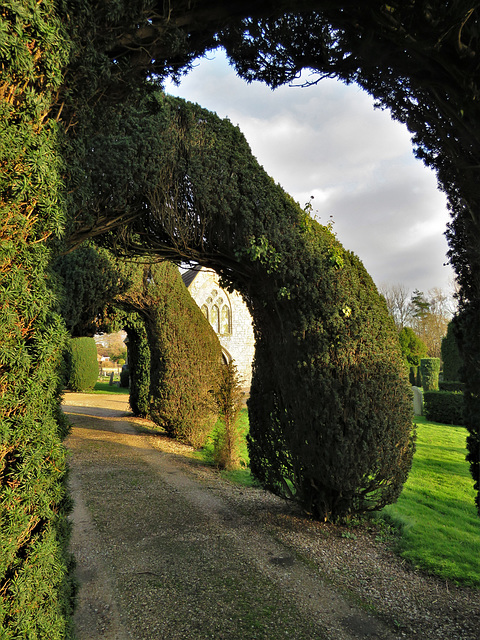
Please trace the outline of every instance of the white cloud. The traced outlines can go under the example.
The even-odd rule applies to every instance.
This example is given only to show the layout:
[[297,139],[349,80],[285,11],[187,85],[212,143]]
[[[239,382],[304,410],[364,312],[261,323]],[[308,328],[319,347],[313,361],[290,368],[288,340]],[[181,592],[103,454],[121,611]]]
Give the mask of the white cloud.
[[373,109],[371,98],[357,87],[344,85],[334,80],[323,80],[318,85],[307,88],[282,87],[274,91],[259,83],[246,84],[228,67],[222,54],[218,53],[213,61],[204,60],[184,79],[179,87],[167,86],[166,91],[198,103],[222,117],[227,117],[242,130],[259,162],[271,176],[303,206],[314,195],[313,206],[321,223],[334,219],[334,228],[341,242],[359,256],[377,283],[402,283],[410,289],[449,288],[452,278],[451,268],[444,266],[447,244],[443,235],[448,219],[444,196],[437,190],[435,175],[414,158],[408,132],[405,127],[391,120],[389,113]]

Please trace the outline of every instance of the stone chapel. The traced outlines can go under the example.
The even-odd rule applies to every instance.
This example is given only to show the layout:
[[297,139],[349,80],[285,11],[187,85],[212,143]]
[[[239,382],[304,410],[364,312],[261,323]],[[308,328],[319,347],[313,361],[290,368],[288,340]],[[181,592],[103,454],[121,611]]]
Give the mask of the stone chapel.
[[222,348],[222,352],[226,362],[233,361],[242,380],[245,393],[250,389],[252,374],[252,365],[255,347],[254,335],[251,315],[241,295],[236,292],[229,293],[220,287],[218,276],[214,271],[201,266],[196,266],[185,271],[182,276],[183,281],[192,297],[216,332]]

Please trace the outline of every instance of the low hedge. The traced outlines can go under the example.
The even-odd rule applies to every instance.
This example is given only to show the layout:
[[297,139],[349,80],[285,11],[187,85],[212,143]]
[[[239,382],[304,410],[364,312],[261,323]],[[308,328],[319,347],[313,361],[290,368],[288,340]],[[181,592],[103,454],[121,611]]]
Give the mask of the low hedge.
[[440,382],[439,383],[439,390],[442,391],[449,391],[453,392],[456,391],[463,392],[465,387],[465,384],[459,381],[442,381]]
[[428,420],[445,424],[464,425],[464,396],[462,392],[454,391],[424,391],[423,397],[424,403],[424,412]]

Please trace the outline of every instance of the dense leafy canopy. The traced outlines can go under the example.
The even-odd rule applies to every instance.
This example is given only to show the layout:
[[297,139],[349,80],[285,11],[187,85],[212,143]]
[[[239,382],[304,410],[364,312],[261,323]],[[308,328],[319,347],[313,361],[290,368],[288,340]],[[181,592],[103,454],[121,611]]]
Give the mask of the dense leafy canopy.
[[[477,5],[466,0],[393,2],[340,0],[187,0],[161,1],[5,0],[0,17],[0,153],[1,276],[0,369],[1,412],[2,564],[0,568],[0,623],[4,638],[60,638],[68,635],[71,588],[66,550],[65,459],[59,439],[65,430],[58,409],[60,353],[66,336],[55,307],[49,262],[64,240],[71,247],[88,237],[107,233],[102,241],[111,246],[141,247],[177,258],[202,258],[242,291],[254,312],[260,349],[255,370],[261,372],[273,352],[266,332],[278,332],[289,359],[284,381],[257,377],[257,399],[267,388],[275,418],[273,426],[295,454],[273,467],[265,481],[275,488],[292,486],[317,515],[331,509],[322,504],[325,478],[311,477],[312,468],[298,463],[310,440],[296,439],[292,429],[317,393],[315,360],[326,364],[335,326],[341,331],[340,360],[356,356],[361,364],[338,378],[343,399],[352,380],[363,407],[369,407],[372,389],[363,369],[372,352],[359,346],[360,325],[379,327],[383,312],[369,283],[366,310],[357,305],[366,279],[360,266],[325,230],[312,229],[296,207],[261,172],[247,153],[239,132],[206,114],[149,96],[159,78],[179,73],[210,48],[223,44],[243,77],[263,79],[273,85],[293,80],[302,68],[360,84],[411,130],[417,155],[436,171],[453,216],[448,233],[451,260],[460,284],[458,331],[464,357],[469,457],[479,490],[480,430],[480,239],[479,218],[480,180],[478,57],[479,18]],[[381,424],[381,414],[392,399],[392,389],[400,389],[400,422],[389,424],[389,438],[405,422],[403,382],[388,379],[385,363],[395,361],[394,352],[381,348],[385,358],[371,363],[383,399],[372,430],[360,430],[366,447]],[[329,283],[343,292],[338,304],[326,301],[324,338],[317,293]],[[208,186],[200,164],[217,154],[219,144],[218,185]],[[296,379],[299,370],[309,395],[299,407],[304,389],[293,402],[285,380]],[[172,124],[158,128],[174,144],[159,151],[157,116],[163,113]],[[153,136],[133,114],[153,108]],[[124,115],[136,131],[108,139],[113,126],[122,131]],[[157,146],[149,175],[148,148],[142,136]],[[314,400],[306,424],[311,425],[322,412]],[[390,330],[387,323],[380,331],[382,346]],[[110,151],[125,161],[110,165]],[[347,410],[346,432],[354,425]],[[328,389],[333,379],[323,379],[321,388]],[[360,483],[367,488],[373,470]],[[130,225],[120,233],[115,230],[120,223]],[[402,434],[406,452],[410,438]],[[316,491],[307,495],[308,482]],[[264,410],[258,401],[257,418]]]
[[61,389],[60,368],[66,333],[60,318],[54,311],[54,296],[48,279],[50,255],[46,240],[56,233],[63,223],[61,161],[58,151],[59,125],[47,115],[63,80],[62,69],[68,58],[62,23],[56,14],[53,2],[12,2],[6,0],[0,13],[0,390],[0,632],[2,638],[60,639],[70,634],[71,628],[72,589],[71,560],[67,547],[69,527],[65,518],[70,506],[65,490],[66,456],[60,441],[68,429],[59,409],[59,397]]
[[[228,285],[238,288],[253,312],[257,344],[254,377],[250,402],[252,468],[268,488],[299,500],[308,511],[322,518],[343,516],[354,511],[378,508],[398,495],[411,461],[411,408],[394,329],[383,301],[356,258],[345,252],[330,230],[315,223],[259,166],[239,129],[202,108],[158,93],[149,95],[138,111],[126,104],[117,117],[102,120],[102,140],[110,151],[113,166],[116,150],[110,142],[120,138],[126,146],[138,144],[135,122],[139,117],[148,136],[148,190],[143,177],[136,181],[130,180],[128,190],[119,182],[110,197],[114,217],[118,193],[126,210],[140,202],[145,214],[103,235],[98,241],[127,254],[152,253],[177,260],[195,260],[218,271]],[[105,160],[99,140],[89,158],[92,175],[100,175]],[[345,401],[354,395],[357,408],[347,419]],[[89,199],[96,211],[96,190],[89,189]],[[305,463],[305,440],[313,461]],[[290,459],[278,467],[279,451]],[[84,217],[81,232],[91,224]],[[331,394],[335,394],[337,409],[333,410]],[[294,491],[284,491],[289,482]],[[350,471],[344,486],[345,469]]]
[[410,327],[403,327],[399,333],[399,340],[402,352],[402,355],[407,365],[417,367],[420,365],[420,360],[427,355],[427,350],[426,346]]

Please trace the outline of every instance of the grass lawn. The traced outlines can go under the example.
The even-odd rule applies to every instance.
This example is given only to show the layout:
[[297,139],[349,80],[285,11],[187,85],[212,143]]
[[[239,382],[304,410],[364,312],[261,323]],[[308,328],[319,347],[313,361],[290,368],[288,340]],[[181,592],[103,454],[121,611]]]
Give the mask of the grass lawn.
[[451,581],[480,587],[480,520],[475,509],[473,482],[465,456],[466,428],[427,422],[425,418],[418,416],[415,420],[417,427],[417,448],[414,458],[412,470],[397,503],[387,507],[382,511],[400,529],[399,546],[400,554],[417,566]]
[[[417,447],[410,475],[397,503],[384,508],[381,515],[394,524],[398,531],[398,553],[416,566],[453,582],[480,587],[480,520],[475,509],[473,483],[465,457],[466,453],[465,444],[467,432],[464,427],[427,423],[425,418],[418,416],[415,420],[417,427]],[[245,467],[237,472],[221,472],[225,479],[247,485],[255,484],[248,468],[248,451],[243,437],[242,458]],[[213,441],[211,437],[206,446],[195,455],[208,465],[213,463]],[[240,415],[240,428],[244,437],[248,431],[248,414],[246,408]]]
[[[379,515],[395,525],[398,531],[398,553],[416,566],[450,581],[480,588],[480,519],[475,509],[473,482],[465,456],[466,428],[427,422],[424,417],[417,416],[417,446],[411,472],[397,503],[386,507]],[[257,484],[250,473],[246,437],[249,427],[247,409],[242,409],[239,419],[239,428],[242,436],[240,453],[242,464],[241,470],[230,472],[222,471],[221,475],[227,480],[248,486]],[[193,455],[204,464],[213,464],[213,433],[203,448]],[[105,383],[96,383],[94,393],[128,393],[127,389]]]
[[94,387],[91,393],[105,394],[129,394],[129,389],[120,387],[116,385],[109,385],[109,382],[97,382]]
[[[238,428],[241,436],[240,447],[240,458],[241,468],[235,471],[219,471],[222,477],[230,481],[246,486],[253,486],[258,484],[251,474],[248,466],[249,462],[249,458],[247,449],[246,438],[249,429],[248,412],[246,408],[240,411],[238,422]],[[214,445],[213,443],[216,430],[221,427],[221,420],[219,420],[204,446],[194,454],[196,458],[209,465],[214,465],[213,453]]]

